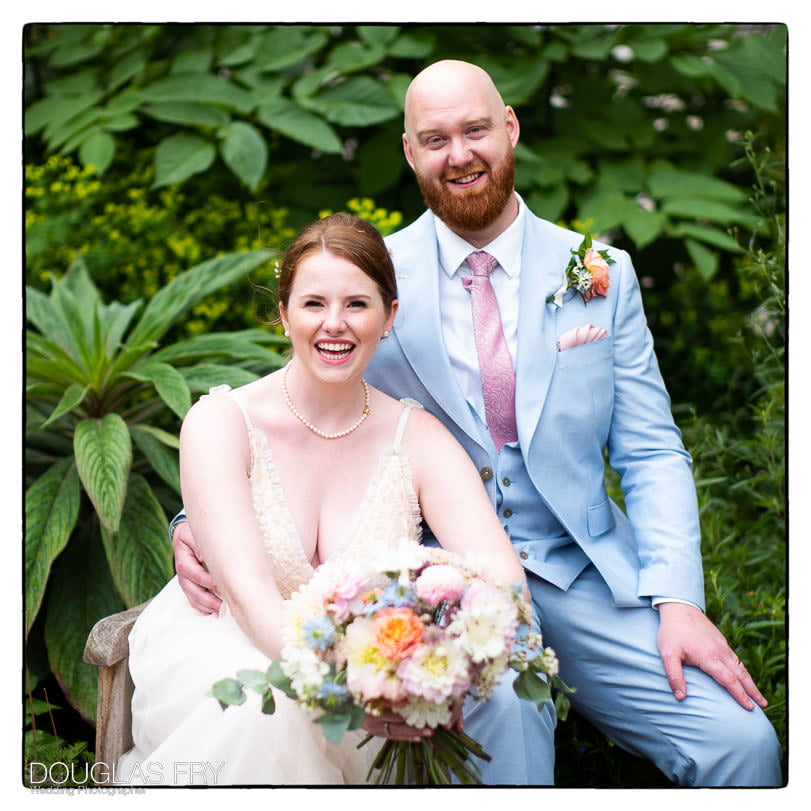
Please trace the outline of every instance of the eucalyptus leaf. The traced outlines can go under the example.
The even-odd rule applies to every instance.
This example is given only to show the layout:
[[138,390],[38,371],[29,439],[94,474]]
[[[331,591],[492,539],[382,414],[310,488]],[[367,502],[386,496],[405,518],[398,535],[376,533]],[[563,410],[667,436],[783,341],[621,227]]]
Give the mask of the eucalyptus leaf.
[[222,708],[225,709],[229,706],[242,705],[247,699],[241,684],[238,680],[231,678],[225,678],[215,683],[211,689],[210,694],[219,701]]
[[236,677],[246,687],[255,691],[261,694],[268,688],[268,679],[266,671],[246,669],[237,671]]

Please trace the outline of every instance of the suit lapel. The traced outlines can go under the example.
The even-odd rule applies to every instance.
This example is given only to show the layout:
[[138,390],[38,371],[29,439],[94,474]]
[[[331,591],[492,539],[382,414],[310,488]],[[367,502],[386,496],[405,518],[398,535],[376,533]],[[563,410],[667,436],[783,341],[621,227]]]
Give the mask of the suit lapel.
[[536,433],[556,361],[556,306],[545,301],[562,283],[564,269],[570,258],[569,245],[560,235],[566,233],[527,212],[521,270],[518,334],[516,405],[518,432],[522,448],[527,455],[533,438]]
[[458,384],[444,347],[439,300],[439,262],[433,214],[427,212],[392,244],[392,257],[396,270],[400,307],[394,326],[394,331],[408,361],[431,396],[450,418],[455,423],[476,442],[480,441],[478,428],[465,398]]

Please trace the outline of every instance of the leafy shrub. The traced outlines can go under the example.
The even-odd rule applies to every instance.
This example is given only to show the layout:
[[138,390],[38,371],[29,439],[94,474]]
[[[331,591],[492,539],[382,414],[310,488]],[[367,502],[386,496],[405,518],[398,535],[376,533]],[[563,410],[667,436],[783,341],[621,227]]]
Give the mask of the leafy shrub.
[[[42,164],[29,164],[25,166],[26,222],[26,265],[28,284],[44,290],[51,275],[59,276],[80,254],[96,285],[105,296],[127,303],[153,295],[185,269],[228,251],[282,250],[296,232],[286,224],[287,210],[211,194],[201,206],[189,194],[174,187],[150,192],[151,169],[147,164],[123,175],[110,175],[102,181],[93,169],[78,167],[70,157],[55,155]],[[255,326],[257,318],[253,301],[244,288],[230,287],[197,303],[184,318],[182,332],[196,335],[212,328],[239,329]]]
[[423,207],[414,182],[402,183],[407,168],[399,147],[405,89],[414,74],[435,60],[462,57],[489,70],[507,103],[516,107],[523,128],[517,156],[517,186],[533,210],[549,219],[595,218],[597,232],[617,231],[640,251],[663,237],[679,242],[682,261],[690,261],[707,280],[716,272],[721,255],[739,250],[726,229],[750,218],[732,162],[744,130],[770,130],[778,141],[784,134],[787,30],[784,25],[686,24],[468,25],[54,25],[26,27],[25,135],[29,160],[39,153],[78,154],[81,163],[103,173],[127,163],[129,143],[147,151],[156,188],[234,183],[292,210],[334,209],[359,193],[412,219]]
[[79,258],[62,278],[53,280],[50,296],[29,286],[27,290],[26,438],[25,561],[25,625],[27,660],[36,659],[37,649],[44,641],[49,666],[70,702],[88,721],[95,716],[96,672],[81,661],[88,630],[100,617],[150,598],[172,576],[171,549],[166,536],[167,514],[180,500],[176,434],[193,395],[220,383],[243,384],[284,362],[274,348],[287,343],[269,331],[260,329],[199,335],[181,341],[161,343],[172,325],[198,300],[266,263],[271,255],[267,250],[218,257],[189,269],[159,290],[142,309],[143,301],[105,303]]

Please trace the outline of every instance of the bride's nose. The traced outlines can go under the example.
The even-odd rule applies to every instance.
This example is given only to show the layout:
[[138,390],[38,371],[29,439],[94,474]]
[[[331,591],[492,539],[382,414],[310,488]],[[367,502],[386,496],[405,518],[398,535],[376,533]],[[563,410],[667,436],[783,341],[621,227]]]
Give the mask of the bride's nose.
[[345,323],[342,311],[339,307],[331,307],[326,310],[323,326],[325,330],[331,333],[340,333],[345,327]]

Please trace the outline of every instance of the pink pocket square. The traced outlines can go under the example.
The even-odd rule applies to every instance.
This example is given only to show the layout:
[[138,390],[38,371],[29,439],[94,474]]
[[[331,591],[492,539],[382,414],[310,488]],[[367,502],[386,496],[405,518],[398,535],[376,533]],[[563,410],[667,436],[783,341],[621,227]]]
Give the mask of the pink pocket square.
[[575,328],[561,335],[558,340],[558,347],[560,351],[565,351],[580,345],[601,339],[607,335],[607,330],[591,324]]

